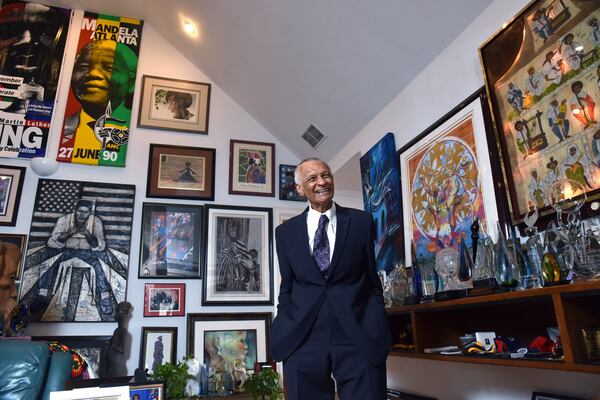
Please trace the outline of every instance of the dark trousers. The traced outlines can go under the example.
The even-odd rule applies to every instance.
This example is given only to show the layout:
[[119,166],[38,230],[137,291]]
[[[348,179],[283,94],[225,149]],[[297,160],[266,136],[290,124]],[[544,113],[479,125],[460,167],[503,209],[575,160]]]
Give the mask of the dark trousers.
[[370,363],[350,341],[342,329],[329,303],[325,300],[308,336],[300,346],[283,364],[284,380],[288,400],[334,400],[335,384],[341,400],[386,400],[386,364],[377,366]]

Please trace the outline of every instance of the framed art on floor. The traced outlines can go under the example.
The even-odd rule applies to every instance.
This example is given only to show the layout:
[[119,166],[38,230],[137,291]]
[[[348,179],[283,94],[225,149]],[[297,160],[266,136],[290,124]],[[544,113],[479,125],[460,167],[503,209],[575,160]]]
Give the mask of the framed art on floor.
[[206,232],[207,244],[202,296],[202,305],[266,305],[273,304],[272,210],[268,208],[229,206],[206,204],[205,208]]

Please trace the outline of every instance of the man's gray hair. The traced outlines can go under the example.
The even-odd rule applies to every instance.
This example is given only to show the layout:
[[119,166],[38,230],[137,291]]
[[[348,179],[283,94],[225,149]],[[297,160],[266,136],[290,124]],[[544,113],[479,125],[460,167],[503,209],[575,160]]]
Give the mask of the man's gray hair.
[[301,184],[301,180],[300,176],[299,167],[304,163],[310,161],[317,161],[321,162],[326,165],[329,170],[331,170],[329,166],[326,162],[319,158],[315,157],[310,157],[301,161],[296,167],[294,173],[294,180],[297,185]]

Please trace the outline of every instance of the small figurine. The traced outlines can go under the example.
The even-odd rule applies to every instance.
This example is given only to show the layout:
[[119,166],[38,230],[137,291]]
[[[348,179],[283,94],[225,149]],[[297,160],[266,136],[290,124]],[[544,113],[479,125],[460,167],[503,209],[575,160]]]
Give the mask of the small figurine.
[[472,251],[472,260],[473,264],[476,263],[477,248],[479,239],[479,233],[480,227],[479,218],[475,217],[471,226]]
[[103,346],[100,357],[100,367],[99,374],[101,378],[118,377],[127,376],[127,372],[126,361],[128,356],[127,347],[131,342],[131,336],[127,330],[127,319],[131,315],[132,307],[131,303],[125,301],[118,304],[116,310],[116,319],[118,323],[118,327],[114,331],[113,335]]

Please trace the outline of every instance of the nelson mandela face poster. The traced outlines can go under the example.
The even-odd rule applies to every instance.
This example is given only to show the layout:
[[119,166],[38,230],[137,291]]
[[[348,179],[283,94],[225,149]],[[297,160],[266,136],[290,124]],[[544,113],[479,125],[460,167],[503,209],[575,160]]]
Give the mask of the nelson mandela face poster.
[[61,180],[39,179],[22,280],[21,301],[29,306],[32,321],[52,321],[71,322],[75,321],[98,322],[115,322],[116,304],[125,300],[135,191],[135,186],[114,184]]

